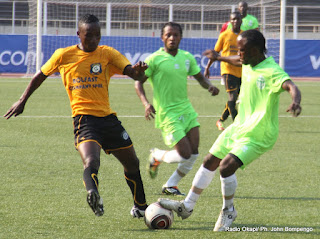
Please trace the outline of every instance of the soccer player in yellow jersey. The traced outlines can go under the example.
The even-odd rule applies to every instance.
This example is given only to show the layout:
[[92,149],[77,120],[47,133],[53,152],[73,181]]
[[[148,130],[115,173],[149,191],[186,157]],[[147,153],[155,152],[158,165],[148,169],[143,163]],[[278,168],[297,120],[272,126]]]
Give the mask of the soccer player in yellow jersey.
[[[216,124],[219,130],[224,130],[223,122],[231,115],[233,121],[237,114],[236,103],[240,89],[241,81],[241,67],[230,64],[226,62],[221,62],[221,74],[223,78],[226,91],[228,94],[228,100],[224,109],[222,115]],[[228,29],[220,34],[215,46],[214,50],[221,53],[222,56],[228,56],[237,55],[237,39],[238,35],[242,32],[240,28],[242,22],[241,20],[241,16],[239,12],[234,12],[230,14],[230,22],[232,26],[232,29]],[[209,69],[213,62],[213,61],[209,59],[204,74],[207,78],[211,75]]]
[[65,88],[69,97],[74,125],[75,145],[82,159],[84,167],[83,179],[87,192],[87,202],[92,209],[96,216],[102,216],[104,212],[102,199],[99,194],[98,189],[98,172],[100,164],[100,154],[102,149],[108,154],[113,154],[120,162],[124,168],[124,175],[133,197],[134,205],[130,212],[133,217],[143,217],[147,205],[139,168],[139,162],[130,138],[118,119],[115,112],[111,108],[109,102],[108,84],[112,75],[116,73],[126,75],[136,80],[142,79],[147,66],[144,62],[140,62],[132,66],[126,57],[111,47],[107,46],[99,46],[101,35],[101,29],[99,20],[95,15],[85,14],[79,21],[77,34],[80,40],[80,44],[56,50],[49,60],[42,66],[40,71],[34,76],[19,100],[15,103],[12,106],[4,116],[8,119],[13,116],[17,116],[23,113],[24,108],[27,101],[31,95],[42,83],[48,76],[59,71]]

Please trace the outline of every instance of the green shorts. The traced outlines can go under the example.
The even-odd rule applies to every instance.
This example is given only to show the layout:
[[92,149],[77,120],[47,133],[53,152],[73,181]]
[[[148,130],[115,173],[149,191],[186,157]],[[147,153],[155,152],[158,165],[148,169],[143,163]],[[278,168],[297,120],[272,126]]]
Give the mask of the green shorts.
[[250,138],[246,137],[240,138],[239,139],[232,137],[234,135],[232,126],[230,126],[221,133],[215,142],[210,149],[209,152],[213,155],[221,159],[226,158],[227,154],[232,153],[240,159],[243,164],[241,167],[243,169],[253,161],[258,158],[267,151],[270,149],[262,147],[254,142]]
[[162,134],[164,141],[164,142],[167,146],[171,148],[175,146],[192,128],[201,126],[197,119],[198,115],[196,112],[191,112],[193,113],[189,113],[181,115],[169,120],[169,121],[160,128],[162,130]]

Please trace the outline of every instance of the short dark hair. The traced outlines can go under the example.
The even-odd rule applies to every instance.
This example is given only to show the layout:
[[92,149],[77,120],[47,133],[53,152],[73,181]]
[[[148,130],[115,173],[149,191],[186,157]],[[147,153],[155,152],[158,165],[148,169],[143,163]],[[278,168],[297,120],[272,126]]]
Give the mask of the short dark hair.
[[182,37],[182,28],[180,24],[173,22],[168,22],[164,24],[161,30],[161,36],[162,36],[164,32],[164,28],[168,26],[172,27],[176,27],[178,28],[181,35]]
[[266,46],[266,42],[265,38],[261,32],[255,29],[250,29],[252,30],[248,30],[241,33],[241,36],[244,38],[246,38],[247,42],[248,45],[256,47],[259,49],[260,53],[262,53],[266,54],[267,52]]
[[86,14],[82,16],[79,20],[78,25],[89,23],[99,23],[99,20],[95,15],[91,14]]
[[240,16],[241,19],[241,13],[239,11],[235,11],[231,13],[230,16],[231,18],[231,15],[236,15]]
[[245,1],[240,1],[238,4],[238,5],[243,4],[241,5],[246,5],[248,8],[248,3]]

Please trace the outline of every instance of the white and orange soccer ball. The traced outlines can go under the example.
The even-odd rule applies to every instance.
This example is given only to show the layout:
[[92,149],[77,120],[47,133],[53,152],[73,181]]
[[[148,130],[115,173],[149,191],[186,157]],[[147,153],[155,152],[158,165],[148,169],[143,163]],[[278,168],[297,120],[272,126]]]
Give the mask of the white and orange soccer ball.
[[173,222],[174,216],[172,210],[169,210],[162,207],[161,206],[158,202],[156,202],[151,204],[146,208],[144,219],[145,220],[145,224],[151,229],[166,229],[170,228]]

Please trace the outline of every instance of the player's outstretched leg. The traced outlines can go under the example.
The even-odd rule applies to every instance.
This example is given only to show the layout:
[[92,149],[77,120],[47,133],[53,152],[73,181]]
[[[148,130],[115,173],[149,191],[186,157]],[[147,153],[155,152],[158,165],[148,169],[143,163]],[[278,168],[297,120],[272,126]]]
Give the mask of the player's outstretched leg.
[[221,211],[217,221],[214,228],[214,231],[226,231],[227,228],[231,226],[233,222],[236,218],[237,216],[237,212],[233,206],[232,207],[232,211],[229,210],[231,209],[226,208],[222,210]]
[[192,215],[193,210],[189,211],[186,208],[184,204],[184,201],[179,201],[162,198],[161,197],[158,201],[162,207],[167,209],[175,211],[177,214],[177,215],[183,219],[185,219]]

